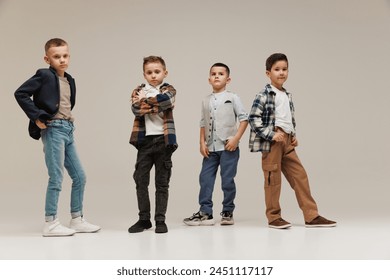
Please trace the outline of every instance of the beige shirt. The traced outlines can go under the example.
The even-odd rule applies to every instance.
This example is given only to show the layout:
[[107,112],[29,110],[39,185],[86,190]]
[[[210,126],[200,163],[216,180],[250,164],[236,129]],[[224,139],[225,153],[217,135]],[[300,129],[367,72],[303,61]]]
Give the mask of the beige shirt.
[[70,91],[70,87],[69,83],[65,77],[59,77],[60,91],[60,100],[59,109],[57,113],[54,118],[55,119],[65,119],[70,121],[74,121],[74,119],[71,112],[71,107],[70,96],[71,92]]

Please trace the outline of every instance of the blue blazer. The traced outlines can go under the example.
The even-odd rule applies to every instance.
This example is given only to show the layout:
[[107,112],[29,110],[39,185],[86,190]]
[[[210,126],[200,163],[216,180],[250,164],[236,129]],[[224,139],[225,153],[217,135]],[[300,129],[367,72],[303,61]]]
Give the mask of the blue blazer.
[[[57,113],[59,109],[60,97],[59,79],[54,69],[50,67],[49,69],[41,69],[37,70],[36,74],[21,85],[16,91],[14,95],[18,103],[30,120],[28,128],[30,136],[37,140],[41,137],[41,129],[34,123],[38,119],[44,123],[52,119]],[[65,76],[69,82],[71,95],[70,96],[71,108],[72,110],[75,104],[76,91],[75,82],[71,75],[65,73]]]

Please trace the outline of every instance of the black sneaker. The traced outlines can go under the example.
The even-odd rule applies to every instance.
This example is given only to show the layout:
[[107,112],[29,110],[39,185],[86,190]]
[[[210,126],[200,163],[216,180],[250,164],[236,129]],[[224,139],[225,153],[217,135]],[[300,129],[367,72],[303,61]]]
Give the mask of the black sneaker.
[[223,225],[232,225],[234,224],[233,213],[232,213],[228,211],[223,211],[221,214],[222,217],[221,220],[220,224]]
[[193,226],[206,225],[214,225],[214,221],[213,216],[200,211],[196,213],[195,213],[190,217],[188,218],[186,218],[182,221],[187,225]]
[[135,224],[131,226],[128,230],[129,233],[136,233],[141,232],[152,227],[150,220],[138,220]]
[[166,223],[163,221],[156,221],[156,224],[155,233],[167,233],[168,231],[168,229]]

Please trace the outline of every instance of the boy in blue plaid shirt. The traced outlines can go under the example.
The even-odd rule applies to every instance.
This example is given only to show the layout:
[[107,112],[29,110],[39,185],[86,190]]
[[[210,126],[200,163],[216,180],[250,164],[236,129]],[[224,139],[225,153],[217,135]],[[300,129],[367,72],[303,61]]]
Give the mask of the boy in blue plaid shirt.
[[266,214],[270,228],[283,229],[288,228],[292,225],[281,217],[281,208],[279,202],[282,181],[281,174],[282,172],[295,192],[298,203],[303,213],[306,227],[331,227],[336,226],[336,222],[328,220],[319,215],[316,203],[311,195],[308,178],[304,168],[301,163],[295,150],[295,148],[298,144],[295,133],[295,126],[294,107],[291,95],[283,86],[288,77],[288,61],[286,55],[279,53],[275,53],[268,58],[266,62],[266,74],[270,79],[271,83],[266,85],[265,89],[256,95],[249,117],[249,122],[251,129],[249,144],[250,152],[262,152],[262,167],[265,179],[264,186],[265,192]]

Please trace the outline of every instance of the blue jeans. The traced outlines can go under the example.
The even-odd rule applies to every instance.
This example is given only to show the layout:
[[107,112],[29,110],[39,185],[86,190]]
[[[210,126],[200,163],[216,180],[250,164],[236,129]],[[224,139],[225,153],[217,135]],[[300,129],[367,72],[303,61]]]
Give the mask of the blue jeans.
[[72,180],[71,201],[71,211],[72,217],[82,216],[82,213],[84,190],[86,182],[86,176],[78,156],[77,153],[73,136],[74,127],[73,123],[65,120],[52,120],[41,133],[45,156],[45,160],[48,171],[49,178],[46,195],[45,211],[46,221],[52,220],[56,218],[59,195],[62,187],[64,168],[65,167]]
[[222,212],[223,211],[233,212],[235,207],[234,202],[236,192],[236,188],[234,178],[236,176],[239,157],[239,148],[232,152],[224,151],[210,152],[208,159],[204,156],[203,160],[201,172],[199,176],[200,190],[199,197],[200,211],[212,215],[213,213],[213,203],[212,198],[218,165],[220,166],[221,184],[224,197],[222,204],[223,204]]

